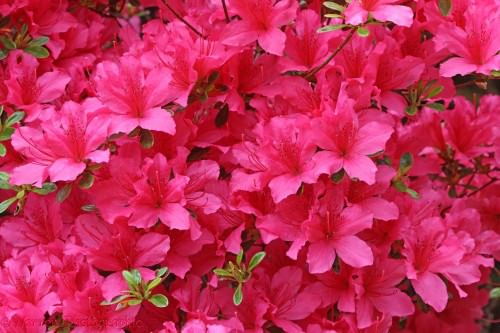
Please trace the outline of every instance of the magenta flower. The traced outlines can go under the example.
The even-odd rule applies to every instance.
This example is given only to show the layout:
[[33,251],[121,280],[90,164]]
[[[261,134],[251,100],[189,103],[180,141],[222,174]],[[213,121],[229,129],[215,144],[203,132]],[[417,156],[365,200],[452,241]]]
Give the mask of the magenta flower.
[[175,123],[171,115],[160,107],[167,101],[164,89],[166,89],[170,81],[170,73],[165,69],[154,69],[146,73],[139,61],[131,57],[122,57],[119,64],[106,61],[97,66],[96,84],[99,98],[110,110],[109,116],[111,121],[110,129],[112,133],[124,132],[128,133],[137,127],[150,130],[160,131],[169,134],[175,134]]
[[325,113],[319,118],[314,119],[312,123],[314,139],[318,146],[324,150],[317,153],[314,158],[317,163],[325,166],[330,174],[338,171],[343,168],[349,177],[356,178],[370,184],[375,183],[375,175],[377,168],[373,161],[367,156],[382,151],[393,130],[390,126],[377,122],[370,122],[360,126],[357,115],[354,112],[346,110],[335,114],[329,113]]
[[272,54],[281,55],[285,46],[286,36],[284,32],[279,28],[294,19],[296,15],[297,5],[295,1],[283,0],[275,2],[270,0],[232,0],[230,3],[230,8],[243,19],[230,23],[225,29],[223,42],[228,45],[243,46],[258,40],[260,46],[266,51]]
[[43,130],[38,126],[28,126],[20,127],[14,134],[12,138],[12,145],[25,159],[25,163],[15,168],[12,173],[10,181],[14,185],[31,184],[41,187],[43,182],[49,177],[52,182],[61,181],[73,181],[85,170],[88,162],[100,163],[107,162],[109,158],[109,151],[99,149],[100,145],[104,142],[107,136],[107,126],[106,122],[94,116],[93,111],[96,105],[90,98],[86,103],[80,104],[73,102],[65,102],[59,114],[49,121],[43,122]]
[[398,0],[353,0],[348,6],[345,11],[346,21],[348,24],[359,25],[365,23],[370,15],[377,20],[383,22],[392,22],[398,25],[408,27],[412,25],[413,19],[413,11],[408,6],[397,5],[393,4],[401,1]]

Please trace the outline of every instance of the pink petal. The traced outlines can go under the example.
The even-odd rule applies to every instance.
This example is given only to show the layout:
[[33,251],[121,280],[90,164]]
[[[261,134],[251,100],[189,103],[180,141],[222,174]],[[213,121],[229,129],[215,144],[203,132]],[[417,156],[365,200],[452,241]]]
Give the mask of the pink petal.
[[440,65],[440,74],[445,77],[452,77],[456,75],[464,75],[472,73],[478,69],[477,65],[470,62],[466,59],[457,57],[455,57],[448,60]]
[[286,174],[273,178],[268,185],[270,189],[272,197],[275,203],[278,203],[290,195],[295,194],[298,190],[302,182],[300,177],[296,177]]
[[373,154],[380,151],[384,150],[386,142],[391,136],[393,132],[393,127],[377,122],[370,122],[359,129],[357,141],[353,149],[356,154],[367,155]]
[[367,20],[368,16],[368,12],[363,8],[361,6],[358,0],[355,0],[351,2],[347,8],[344,13],[346,18],[346,22],[347,24],[358,25],[363,23]]
[[376,309],[383,313],[387,313],[393,316],[407,316],[413,314],[414,310],[414,306],[409,296],[398,289],[393,287],[390,294],[380,293],[382,294],[375,297],[370,297],[371,302],[372,302]]
[[109,157],[110,155],[108,150],[96,150],[86,155],[86,158],[96,163],[105,163],[109,161]]
[[14,168],[10,176],[10,184],[15,185],[31,184],[36,186],[41,187],[43,183],[48,176],[48,168],[47,166],[34,163],[29,163],[24,165]]
[[350,178],[357,178],[362,181],[366,182],[367,184],[371,185],[375,183],[375,176],[377,171],[377,167],[371,159],[365,156],[361,155],[353,155],[344,161],[344,169]]
[[41,103],[47,103],[52,101],[60,97],[64,92],[66,85],[71,81],[71,77],[67,75],[60,72],[55,71],[45,73],[37,79],[37,84],[39,85],[40,93],[38,100]]
[[366,199],[357,204],[359,205],[368,211],[372,213],[374,218],[377,219],[387,221],[397,219],[399,216],[399,210],[397,205],[382,198],[373,197]]
[[257,31],[254,31],[252,27],[248,25],[246,21],[234,21],[230,24],[225,26],[224,33],[223,43],[227,45],[239,46],[243,46],[253,42],[257,40],[258,36]]
[[375,10],[371,11],[372,16],[379,21],[384,22],[389,21],[401,26],[410,27],[413,22],[413,13],[412,9],[406,6],[396,5],[378,5]]
[[448,294],[446,286],[439,276],[430,272],[426,272],[418,275],[417,279],[412,279],[411,281],[414,288],[417,293],[422,299],[426,303],[433,307],[438,313],[444,310],[448,301]]
[[259,45],[266,51],[272,54],[280,56],[283,54],[284,46],[285,48],[286,34],[279,29],[275,28],[264,32],[259,34],[258,39]]
[[60,158],[53,163],[49,168],[49,172],[50,178],[52,182],[61,181],[71,181],[76,179],[86,168],[86,164],[82,162],[76,162],[75,160],[68,158]]
[[165,205],[160,212],[159,217],[163,223],[173,229],[184,230],[188,230],[190,227],[190,214],[183,206],[179,204],[172,203]]
[[323,273],[329,271],[332,267],[336,256],[335,253],[335,247],[333,243],[325,240],[310,244],[308,249],[307,258],[307,262],[309,265],[309,272],[313,274]]
[[145,111],[144,118],[139,118],[139,124],[143,129],[154,130],[166,133],[171,135],[175,134],[176,125],[171,115],[165,110],[161,108],[153,108]]
[[346,236],[334,241],[334,245],[338,255],[343,261],[353,267],[362,267],[367,266],[373,264],[373,254],[371,248],[362,240],[355,236]]
[[170,248],[170,240],[168,236],[161,234],[152,232],[144,235],[140,237],[136,245],[135,250],[138,254],[134,262],[134,266],[152,266],[158,264],[164,260],[167,253]]

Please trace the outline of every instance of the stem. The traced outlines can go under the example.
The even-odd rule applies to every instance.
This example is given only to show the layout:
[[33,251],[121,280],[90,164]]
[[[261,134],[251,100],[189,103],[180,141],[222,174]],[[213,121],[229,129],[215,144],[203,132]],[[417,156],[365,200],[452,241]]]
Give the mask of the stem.
[[324,62],[306,74],[305,77],[307,79],[312,77],[322,69],[340,52],[351,39],[356,29],[352,28],[347,36],[342,42],[333,52]]
[[226,21],[228,24],[230,21],[230,19],[227,7],[225,0],[221,0],[223,8]]
[[494,183],[500,179],[494,178],[491,179],[491,180],[476,190],[468,194],[467,197],[473,196],[473,195],[489,186]]
[[181,16],[168,4],[167,0],[162,0],[162,1],[165,5],[172,13],[172,14],[182,22],[197,35],[202,38],[207,38],[193,26]]

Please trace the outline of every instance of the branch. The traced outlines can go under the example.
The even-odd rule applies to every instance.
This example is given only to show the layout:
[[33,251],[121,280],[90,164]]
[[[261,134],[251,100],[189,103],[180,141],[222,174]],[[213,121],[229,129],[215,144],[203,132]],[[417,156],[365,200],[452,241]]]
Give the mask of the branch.
[[306,74],[305,77],[307,79],[311,78],[328,64],[345,46],[351,39],[353,36],[356,29],[352,27],[347,36],[342,42],[333,52],[324,62]]
[[223,8],[226,21],[228,24],[230,21],[230,19],[227,7],[225,0],[221,0]]
[[206,38],[207,37],[200,32],[193,26],[181,16],[168,4],[167,0],[162,0],[162,1],[165,5],[172,13],[172,14],[182,22],[197,35],[202,38]]

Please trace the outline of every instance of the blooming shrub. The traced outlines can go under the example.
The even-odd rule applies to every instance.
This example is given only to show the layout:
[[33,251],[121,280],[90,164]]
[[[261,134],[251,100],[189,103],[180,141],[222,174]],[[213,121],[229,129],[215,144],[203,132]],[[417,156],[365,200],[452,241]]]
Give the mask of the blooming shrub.
[[309,333],[388,332],[479,332],[495,320],[483,307],[500,295],[500,276],[495,264],[500,258],[500,102],[498,80],[500,73],[500,6],[498,0],[353,0],[349,1],[291,0],[16,0],[0,2],[0,265],[0,332],[146,333],[151,332],[305,332]]

